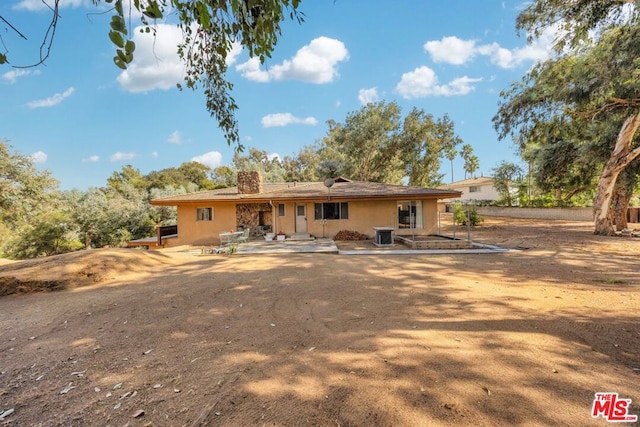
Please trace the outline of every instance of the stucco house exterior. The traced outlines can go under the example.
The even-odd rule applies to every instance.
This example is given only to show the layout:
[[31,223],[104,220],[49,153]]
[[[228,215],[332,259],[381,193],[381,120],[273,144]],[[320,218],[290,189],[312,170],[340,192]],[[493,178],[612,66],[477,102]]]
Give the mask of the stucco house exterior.
[[177,206],[177,236],[164,241],[163,246],[193,245],[220,245],[219,233],[244,228],[268,230],[274,233],[284,233],[289,237],[304,235],[331,238],[340,230],[350,230],[373,236],[375,227],[393,227],[397,235],[409,234],[424,235],[437,233],[437,204],[439,199],[460,197],[460,193],[454,190],[432,189],[366,182],[358,182],[340,178],[326,182],[263,183],[260,175],[256,172],[239,172],[238,177],[238,187],[233,187],[154,199],[150,202],[156,206]]
[[469,203],[481,201],[496,201],[500,199],[500,195],[494,187],[494,177],[480,177],[478,178],[470,178],[439,186],[438,188],[444,190],[457,191],[462,193],[461,197],[457,200],[463,203]]

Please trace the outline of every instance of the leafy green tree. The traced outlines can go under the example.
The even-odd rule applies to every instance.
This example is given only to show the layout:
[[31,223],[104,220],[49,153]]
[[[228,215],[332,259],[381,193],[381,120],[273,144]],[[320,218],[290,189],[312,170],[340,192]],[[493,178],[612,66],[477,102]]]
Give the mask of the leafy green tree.
[[522,180],[523,169],[514,163],[502,161],[500,165],[493,169],[494,187],[505,201],[507,206],[511,207],[513,202],[513,196],[512,192],[518,182]]
[[[134,60],[135,46],[130,30],[136,26],[131,17],[140,16],[142,31],[155,34],[157,21],[166,17],[177,21],[176,25],[183,31],[184,39],[177,47],[177,52],[186,65],[185,85],[192,89],[200,87],[204,90],[207,110],[216,120],[230,143],[239,144],[238,127],[234,114],[238,106],[230,95],[233,85],[226,78],[227,56],[235,43],[239,43],[248,50],[250,56],[259,58],[261,64],[271,55],[281,34],[281,22],[288,18],[302,23],[304,16],[298,10],[301,0],[150,0],[142,1],[104,0],[105,4],[113,5],[108,37],[115,46],[114,64],[123,70]],[[44,63],[51,51],[58,24],[60,0],[52,0],[48,3],[51,13],[51,20],[40,50],[40,59],[34,66]],[[6,53],[0,53],[0,65],[9,63],[8,47],[3,38]],[[18,35],[24,37],[15,26],[9,25]],[[102,4],[101,0],[91,0],[96,5]],[[4,22],[10,22],[7,18],[1,17]]]
[[402,154],[399,149],[400,143],[398,136],[400,128],[400,118],[401,108],[394,102],[389,103],[379,102],[368,104],[356,112],[349,113],[344,123],[338,123],[332,120],[328,121],[329,128],[328,133],[320,142],[320,156],[322,160],[332,160],[341,165],[343,174],[351,179],[362,181],[400,183],[404,173],[402,159]]
[[433,187],[441,184],[444,174],[439,173],[441,166],[441,160],[459,144],[463,141],[454,133],[454,125],[447,115],[437,119],[421,110],[415,108],[405,117],[400,137],[400,149],[403,150],[406,173],[410,185],[414,186]]
[[[80,239],[89,247],[120,246],[129,240],[153,235],[155,226],[150,211],[150,206],[146,200],[146,193],[130,186],[119,191],[108,189],[92,188],[78,198],[77,204],[74,208],[74,219],[78,226]],[[126,194],[129,198],[122,195]]]
[[318,175],[317,171],[321,160],[319,150],[315,145],[304,145],[299,151],[296,157],[285,156],[282,162],[282,166],[285,172],[285,181],[290,182],[307,182],[316,181],[321,178]]
[[211,174],[212,170],[210,167],[198,162],[193,161],[183,163],[178,167],[178,171],[183,175],[186,182],[180,184],[192,183],[202,190],[209,190],[215,188],[215,183],[209,178]]
[[250,148],[245,156],[238,152],[234,152],[233,164],[234,169],[238,171],[259,171],[266,182],[284,182],[285,171],[278,157],[269,158],[268,152],[254,148]]
[[139,191],[144,191],[148,187],[147,182],[139,169],[135,168],[130,164],[122,167],[121,172],[114,172],[107,180],[107,188],[108,188],[124,195],[133,188]]
[[[540,0],[527,8],[518,18],[518,26],[536,36],[553,23],[560,22],[566,32],[557,45],[559,56],[536,66],[518,83],[502,94],[504,100],[494,121],[501,137],[511,134],[524,141],[540,139],[536,132],[540,123],[562,123],[562,119],[581,123],[588,128],[599,128],[608,122],[620,122],[614,144],[606,134],[599,138],[596,147],[611,146],[603,165],[594,202],[595,234],[611,235],[615,232],[611,208],[619,174],[640,155],[640,147],[636,136],[640,123],[640,113],[638,67],[640,28],[640,13],[637,7],[624,7],[630,1],[588,1],[562,2],[558,0]],[[596,39],[590,39],[590,34],[596,34]]]
[[49,171],[39,171],[35,166],[31,158],[12,151],[12,147],[5,142],[0,140],[0,222],[5,223],[11,228],[17,227],[33,218],[50,206],[50,201],[55,198],[58,183],[51,175]]
[[10,258],[20,259],[31,258],[60,254],[77,250],[83,248],[84,246],[75,230],[74,223],[69,215],[61,211],[53,211],[51,212],[44,212],[32,219],[31,223],[22,225],[21,229],[15,234],[13,240],[8,246],[6,253]]
[[317,169],[317,176],[322,180],[339,177],[341,175],[341,171],[342,165],[334,160],[323,160],[318,164]]
[[232,167],[228,166],[220,166],[215,168],[212,172],[211,176],[213,181],[217,187],[231,187],[236,185],[236,171]]

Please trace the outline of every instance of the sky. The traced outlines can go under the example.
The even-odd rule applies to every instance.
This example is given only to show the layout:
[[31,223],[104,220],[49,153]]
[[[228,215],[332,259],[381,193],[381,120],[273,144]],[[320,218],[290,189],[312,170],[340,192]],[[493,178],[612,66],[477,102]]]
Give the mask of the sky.
[[[455,124],[455,133],[472,146],[481,166],[476,175],[488,175],[502,161],[521,162],[511,141],[499,141],[491,120],[497,111],[500,91],[521,78],[536,62],[549,58],[553,36],[550,30],[531,45],[515,29],[515,18],[526,5],[523,1],[466,0],[431,1],[405,0],[303,0],[300,9],[305,15],[305,23],[284,21],[281,37],[271,59],[262,65],[238,47],[229,54],[227,79],[232,82],[242,145],[261,149],[276,157],[295,156],[302,146],[314,144],[327,134],[327,120],[341,121],[370,102],[398,102],[404,116],[415,107],[440,118],[446,113]],[[50,170],[63,190],[105,186],[107,178],[129,163],[144,174],[195,160],[212,167],[230,164],[235,147],[228,145],[215,120],[206,111],[203,92],[177,89],[176,84],[182,81],[184,69],[175,52],[182,33],[169,20],[157,23],[157,39],[135,32],[136,51],[134,61],[125,72],[113,64],[115,49],[108,38],[110,14],[88,0],[61,0],[62,7],[50,55],[44,64],[30,68],[13,68],[36,63],[51,14],[41,0],[1,0],[0,15],[28,39],[24,40],[0,19],[0,53],[6,53],[11,64],[0,66],[0,140],[8,141],[15,151],[31,156],[38,168]],[[464,179],[463,161],[458,157],[454,162],[453,180]],[[449,162],[445,160],[442,170],[445,182],[452,181]]]

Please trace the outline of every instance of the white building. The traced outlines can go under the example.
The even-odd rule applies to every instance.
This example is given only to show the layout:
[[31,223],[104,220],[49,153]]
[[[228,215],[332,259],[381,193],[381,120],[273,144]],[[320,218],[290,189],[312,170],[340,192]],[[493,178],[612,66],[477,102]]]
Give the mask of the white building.
[[455,200],[464,203],[470,203],[484,201],[496,201],[501,197],[494,187],[494,177],[480,177],[478,178],[471,178],[443,185],[438,187],[439,189],[460,191],[462,194],[461,198]]

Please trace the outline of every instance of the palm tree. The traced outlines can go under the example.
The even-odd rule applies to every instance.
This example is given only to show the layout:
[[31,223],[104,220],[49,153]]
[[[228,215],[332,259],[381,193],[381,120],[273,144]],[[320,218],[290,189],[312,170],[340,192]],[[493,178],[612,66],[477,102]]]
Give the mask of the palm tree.
[[479,167],[479,160],[477,156],[475,155],[471,155],[467,161],[466,161],[464,166],[465,172],[469,174],[469,177],[475,177],[474,173]]
[[467,179],[468,165],[470,157],[473,155],[473,148],[468,144],[464,144],[461,149],[460,154],[463,159],[465,163],[464,167],[465,173],[465,179]]

